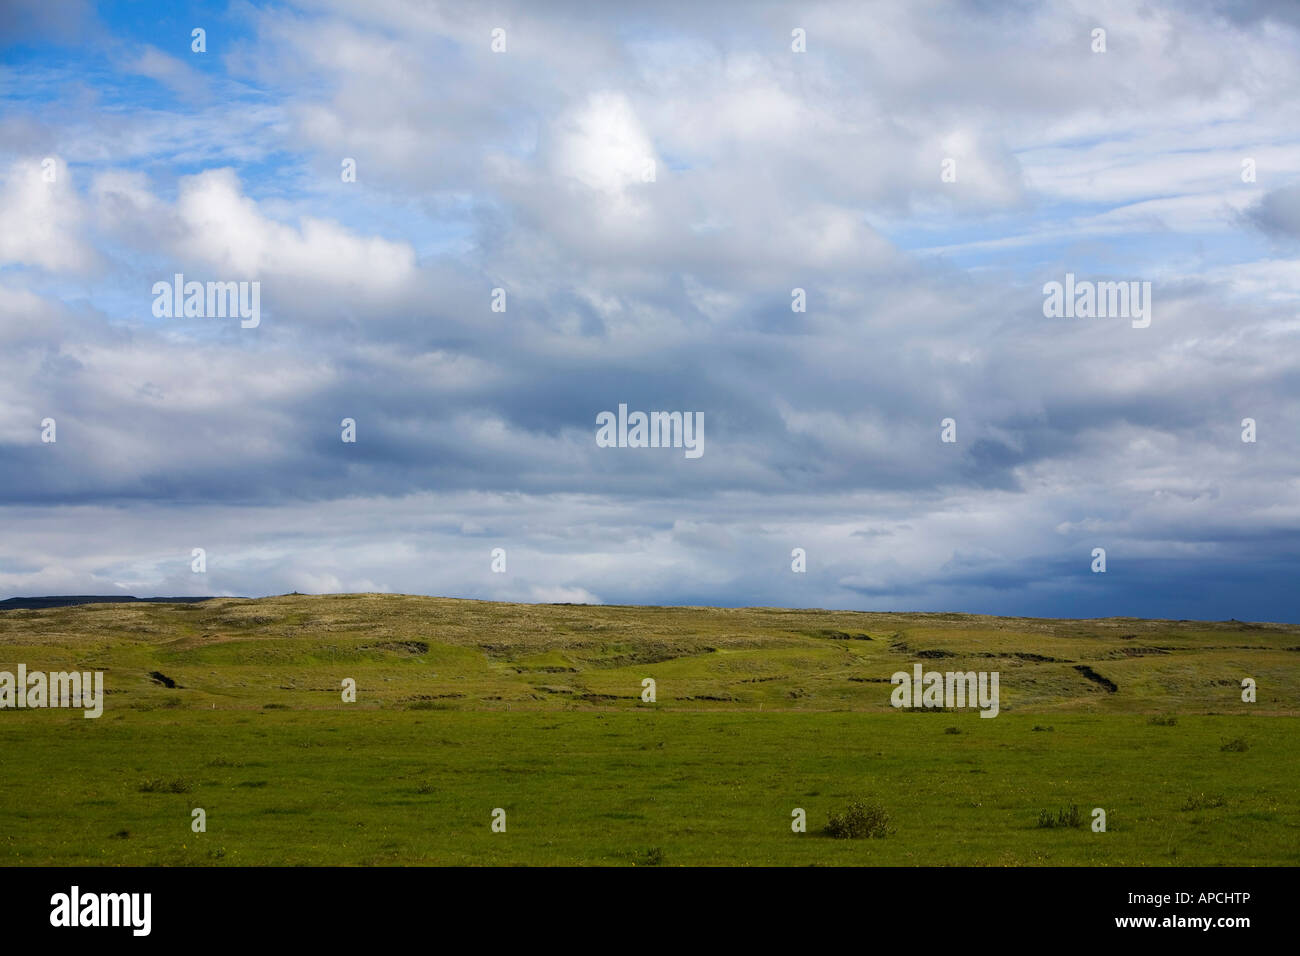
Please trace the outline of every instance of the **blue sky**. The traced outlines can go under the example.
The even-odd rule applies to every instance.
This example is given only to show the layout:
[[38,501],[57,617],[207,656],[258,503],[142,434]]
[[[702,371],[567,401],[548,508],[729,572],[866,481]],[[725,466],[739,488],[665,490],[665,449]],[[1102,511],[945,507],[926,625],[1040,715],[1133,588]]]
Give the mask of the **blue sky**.
[[[17,0],[0,17],[0,593],[246,594],[388,591],[511,600],[945,610],[1061,617],[1117,616],[1300,621],[1300,375],[1296,370],[1300,269],[1300,13],[1283,3],[743,3],[573,4],[31,2]],[[706,452],[597,446],[596,415],[619,408],[703,413]],[[1152,320],[1045,317],[1043,285],[1065,277],[1152,284]],[[259,282],[261,320],[154,316],[152,286],[178,273],[198,282]],[[356,419],[357,442],[341,442],[341,419]],[[1092,572],[1094,548],[1106,549],[1106,573]],[[956,420],[956,442],[940,441],[945,418]],[[192,572],[193,548],[205,549],[206,572]]]

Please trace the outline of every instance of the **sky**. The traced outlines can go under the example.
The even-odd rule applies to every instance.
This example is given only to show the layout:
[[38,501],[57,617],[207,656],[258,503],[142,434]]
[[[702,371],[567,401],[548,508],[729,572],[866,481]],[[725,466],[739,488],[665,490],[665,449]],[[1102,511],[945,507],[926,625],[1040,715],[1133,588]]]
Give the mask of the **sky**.
[[[789,607],[1300,622],[1300,6],[1289,2],[519,3],[0,0],[0,597],[58,594],[239,595],[381,591],[510,601]],[[606,447],[596,422],[620,406],[703,421],[700,447]],[[257,316],[166,314],[155,288],[179,275],[201,283],[257,283]],[[1068,278],[1148,291],[1149,325],[1126,314],[1050,315],[1045,289]]]

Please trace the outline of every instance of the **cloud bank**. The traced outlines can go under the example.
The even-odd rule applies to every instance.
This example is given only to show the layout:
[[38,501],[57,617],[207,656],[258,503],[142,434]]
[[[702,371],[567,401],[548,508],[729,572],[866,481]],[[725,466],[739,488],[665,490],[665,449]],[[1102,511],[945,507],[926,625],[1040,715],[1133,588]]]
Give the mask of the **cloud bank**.
[[[116,7],[9,5],[0,150],[0,596],[59,593],[213,594],[392,590],[506,600],[787,606],[1300,621],[1293,583],[1300,571],[1300,316],[1300,21],[1288,4],[1155,3],[943,4],[708,4],[496,6],[310,0],[132,18]],[[151,287],[179,273],[196,282],[260,282],[262,319],[255,330],[221,317],[155,318]],[[597,445],[596,415],[619,407],[703,413],[706,452]],[[1096,282],[1151,282],[1152,322],[1045,316],[1043,287],[1070,274]],[[192,549],[207,552],[206,574],[191,572]]]

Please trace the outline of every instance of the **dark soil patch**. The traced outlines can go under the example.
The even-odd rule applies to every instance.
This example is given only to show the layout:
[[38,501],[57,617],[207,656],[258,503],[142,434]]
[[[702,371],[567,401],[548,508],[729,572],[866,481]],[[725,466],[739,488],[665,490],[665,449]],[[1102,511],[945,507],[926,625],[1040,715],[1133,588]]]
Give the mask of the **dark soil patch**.
[[1114,682],[1100,674],[1087,665],[1075,665],[1074,669],[1080,673],[1086,678],[1104,687],[1108,692],[1113,693],[1118,691],[1118,687]]

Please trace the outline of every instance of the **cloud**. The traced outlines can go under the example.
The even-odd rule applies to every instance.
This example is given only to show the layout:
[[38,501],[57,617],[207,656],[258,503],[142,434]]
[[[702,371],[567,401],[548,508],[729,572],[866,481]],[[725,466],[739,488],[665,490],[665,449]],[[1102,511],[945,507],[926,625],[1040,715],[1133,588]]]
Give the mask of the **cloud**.
[[[1294,179],[1300,172],[1295,23],[1260,6],[1240,18],[1206,3],[1015,6],[814,4],[798,12],[809,52],[791,52],[789,6],[662,4],[650,18],[570,5],[505,7],[493,15],[406,3],[313,3],[234,8],[235,31],[197,77],[151,27],[110,22],[115,43],[87,54],[105,78],[92,95],[49,62],[0,130],[3,159],[0,297],[0,590],[239,594],[346,589],[436,592],[490,599],[923,608],[1031,613],[1160,613],[1241,618],[1290,614],[1281,585],[1296,568],[1297,492],[1296,271],[1277,243],[1296,236]],[[267,318],[256,331],[215,320],[154,319],[149,287],[178,271],[195,280],[261,280]],[[1153,282],[1153,325],[1138,331],[1125,319],[1045,319],[1041,287],[1064,276]],[[618,407],[703,412],[707,452],[596,447],[595,415]],[[48,190],[26,143],[36,136],[67,164]],[[1264,187],[1240,182],[1241,158],[1257,158]],[[192,546],[210,549],[209,576],[189,573]],[[1094,546],[1108,548],[1108,575],[1088,571]],[[505,25],[509,51],[491,52],[490,28]],[[491,573],[494,546],[509,551],[509,574]],[[39,422],[57,418],[59,442],[41,443]],[[1108,52],[1091,52],[1090,30],[1107,27]],[[808,574],[789,570],[793,547],[808,551]],[[357,182],[340,181],[342,158],[357,159]],[[1257,420],[1259,442],[1240,441],[1245,417]],[[940,441],[940,421],[952,417],[959,441]],[[340,441],[343,418],[357,421],[357,442]],[[956,182],[941,180],[943,159],[956,159]]]
[[599,604],[603,602],[582,587],[535,587],[530,592],[533,600],[537,603],[590,604]]
[[97,253],[84,239],[82,233],[83,208],[80,197],[72,186],[67,165],[59,156],[16,161],[0,174],[0,220],[6,224],[0,232],[0,264],[33,265],[52,272],[84,272],[98,263]]
[[191,256],[227,275],[280,276],[332,286],[358,287],[379,292],[392,292],[411,277],[415,264],[413,251],[408,244],[376,237],[359,238],[333,221],[305,216],[298,228],[274,221],[263,214],[254,200],[243,195],[235,171],[228,169],[207,171],[181,181],[175,212],[183,232],[177,247],[182,257]]
[[1270,190],[1256,204],[1247,211],[1248,217],[1256,226],[1272,236],[1279,238],[1292,239],[1300,238],[1300,184]]
[[204,74],[185,62],[150,45],[146,46],[137,53],[126,58],[122,66],[123,72],[144,76],[166,85],[174,91],[189,99],[202,99],[211,95],[210,85]]

